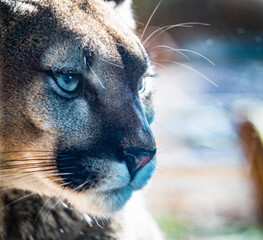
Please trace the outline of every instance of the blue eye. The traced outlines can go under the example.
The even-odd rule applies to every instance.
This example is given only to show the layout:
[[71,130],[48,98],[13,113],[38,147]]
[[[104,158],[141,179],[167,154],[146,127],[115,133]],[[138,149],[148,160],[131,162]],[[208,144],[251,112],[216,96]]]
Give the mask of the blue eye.
[[55,75],[56,81],[59,87],[63,90],[68,92],[72,92],[77,89],[79,82],[79,77],[75,75],[67,74],[62,74],[58,73],[56,74]]
[[146,87],[145,78],[142,78],[139,84],[138,90],[139,94],[141,94],[145,91]]

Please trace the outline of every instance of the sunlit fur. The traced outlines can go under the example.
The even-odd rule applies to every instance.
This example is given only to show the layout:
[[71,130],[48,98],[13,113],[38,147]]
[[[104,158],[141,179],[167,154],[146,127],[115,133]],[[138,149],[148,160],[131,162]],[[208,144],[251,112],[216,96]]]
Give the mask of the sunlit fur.
[[[157,163],[155,158],[137,172],[135,178],[131,177],[125,161],[119,154],[118,150],[133,147],[153,151],[156,147],[149,125],[153,119],[151,78],[152,70],[148,55],[140,40],[134,33],[134,22],[130,8],[131,1],[118,1],[114,4],[100,0],[38,0],[22,1],[0,0],[0,27],[1,31],[0,54],[0,112],[1,116],[0,131],[0,209],[2,205],[1,193],[5,196],[13,196],[13,189],[28,191],[25,195],[15,192],[20,198],[13,202],[38,194],[47,200],[36,215],[36,221],[52,197],[59,199],[53,208],[62,200],[67,201],[78,211],[96,216],[112,217],[123,208],[132,197],[135,191],[142,189],[150,179]],[[57,84],[53,73],[62,73],[81,76],[82,86],[73,94],[63,91]],[[0,238],[6,235],[2,225],[5,217],[4,212],[0,217]],[[138,92],[141,80],[145,78],[146,86],[144,92]],[[155,239],[159,239],[158,233]]]

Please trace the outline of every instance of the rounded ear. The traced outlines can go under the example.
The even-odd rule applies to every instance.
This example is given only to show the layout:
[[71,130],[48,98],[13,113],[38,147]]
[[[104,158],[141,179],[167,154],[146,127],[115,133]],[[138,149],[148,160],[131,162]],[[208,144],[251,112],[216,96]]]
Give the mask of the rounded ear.
[[114,5],[115,10],[119,13],[120,16],[128,26],[134,30],[135,30],[136,26],[135,21],[133,16],[132,5],[132,0],[106,0],[106,2],[113,3]]

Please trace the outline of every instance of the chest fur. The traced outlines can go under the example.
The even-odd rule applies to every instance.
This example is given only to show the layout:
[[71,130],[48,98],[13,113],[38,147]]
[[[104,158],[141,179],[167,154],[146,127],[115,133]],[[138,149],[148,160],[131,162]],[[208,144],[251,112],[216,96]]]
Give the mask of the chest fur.
[[11,240],[15,239],[28,240],[35,239],[40,240],[71,239],[69,240],[78,239],[78,240],[85,239],[118,239],[116,232],[121,227],[111,221],[104,221],[102,222],[98,220],[98,224],[95,222],[89,225],[82,214],[63,204],[59,200],[52,198],[41,197],[38,195],[28,195],[31,193],[16,190],[12,190],[1,195],[0,202],[1,213],[0,218],[0,239]]

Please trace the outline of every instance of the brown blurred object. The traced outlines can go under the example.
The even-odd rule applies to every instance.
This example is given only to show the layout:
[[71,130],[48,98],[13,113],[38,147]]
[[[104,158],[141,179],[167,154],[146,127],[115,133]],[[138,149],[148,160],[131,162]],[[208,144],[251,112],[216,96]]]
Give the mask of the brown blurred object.
[[[255,119],[248,117],[246,121],[242,122],[239,127],[239,134],[241,141],[242,146],[244,150],[250,169],[251,178],[255,188],[255,194],[258,211],[257,210],[259,221],[263,226],[263,144],[262,139],[263,133],[262,129],[263,122],[255,121]],[[261,112],[258,114],[262,114],[262,110]]]

